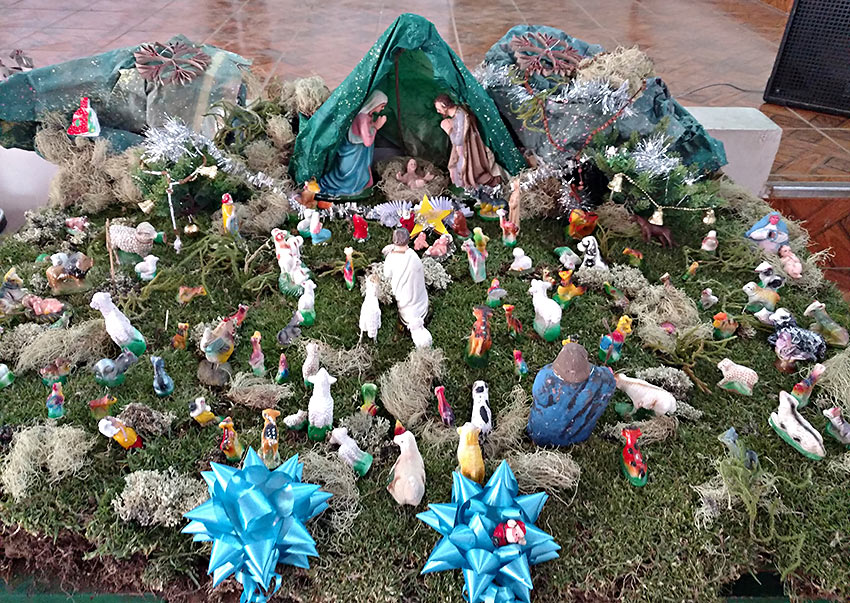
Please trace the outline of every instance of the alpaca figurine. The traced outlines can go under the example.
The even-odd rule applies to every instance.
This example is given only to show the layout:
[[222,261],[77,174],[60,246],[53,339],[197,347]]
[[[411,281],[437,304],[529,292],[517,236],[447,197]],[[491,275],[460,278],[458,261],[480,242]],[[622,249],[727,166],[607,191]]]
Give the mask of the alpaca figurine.
[[356,214],[352,216],[352,222],[354,231],[353,236],[354,240],[358,242],[363,242],[367,241],[369,237],[367,221],[361,215]]
[[601,337],[599,345],[598,357],[606,366],[616,362],[620,359],[625,339],[632,331],[632,324],[633,320],[627,315],[622,315],[618,321],[615,330],[608,334]]
[[361,385],[361,397],[363,398],[363,402],[360,407],[361,412],[372,416],[376,416],[378,409],[376,402],[377,392],[377,385],[368,382]]
[[509,268],[509,270],[517,272],[522,272],[530,270],[532,267],[532,261],[530,257],[526,255],[522,248],[517,247],[513,249],[512,254],[514,259]]
[[632,485],[637,487],[641,487],[646,484],[648,471],[637,443],[638,439],[642,434],[640,429],[635,426],[630,426],[622,429],[621,434],[625,440],[625,444],[621,456],[621,467],[624,474]]
[[90,307],[101,312],[104,320],[106,330],[110,337],[117,346],[123,350],[129,350],[138,357],[144,354],[146,350],[146,341],[140,332],[131,324],[129,320],[114,304],[109,293],[105,292],[97,292],[92,296]]
[[774,311],[780,300],[779,294],[775,290],[761,287],[750,281],[741,288],[747,294],[748,300],[745,310],[749,312],[756,312],[764,308],[770,311]]
[[491,308],[496,308],[502,304],[502,299],[507,295],[507,291],[501,287],[501,284],[498,278],[493,278],[487,292],[487,297],[486,304]]
[[479,429],[469,422],[457,429],[459,440],[457,454],[461,474],[465,477],[479,484],[484,485],[485,470],[482,453],[479,443]]
[[473,383],[472,390],[473,407],[470,421],[475,427],[479,429],[479,438],[484,439],[492,430],[492,412],[489,405],[489,390],[486,382],[479,380]]
[[802,278],[803,264],[794,253],[790,246],[786,245],[781,245],[778,252],[780,264],[787,275],[791,278],[796,280]]
[[552,287],[551,283],[534,278],[531,282],[528,292],[532,299],[535,312],[534,329],[543,339],[549,342],[559,340],[561,333],[562,308],[558,303],[547,296],[547,291]]
[[[632,409],[625,409],[625,414],[632,414],[642,408],[651,410],[658,416],[674,413],[678,407],[675,397],[669,392],[660,387],[653,385],[642,379],[632,378],[616,372],[615,376],[617,389],[623,391],[630,399],[632,403]],[[624,408],[617,404],[614,408],[619,412]]]
[[319,352],[317,343],[313,342],[306,343],[306,354],[304,362],[302,366],[302,375],[304,383],[306,387],[311,387],[312,385],[310,378],[318,372],[320,367]]
[[699,304],[702,309],[706,310],[718,303],[719,299],[713,292],[711,288],[707,288],[702,290],[700,297]]
[[329,443],[333,445],[339,445],[338,455],[343,462],[348,465],[361,477],[365,475],[369,470],[373,461],[373,456],[367,452],[361,450],[357,444],[348,434],[347,428],[341,427],[332,430]]
[[581,265],[587,268],[597,268],[607,270],[608,266],[602,259],[600,254],[598,242],[594,236],[585,236],[577,245],[578,250],[584,254]]
[[141,448],[143,444],[142,438],[138,435],[134,429],[128,426],[122,421],[112,416],[106,416],[98,422],[98,429],[101,434],[114,440],[126,450],[133,448]]
[[426,478],[424,462],[419,451],[415,437],[409,430],[394,436],[393,442],[401,448],[399,455],[391,470],[387,489],[397,504],[402,505],[418,506],[424,495]]
[[115,252],[119,264],[134,264],[141,261],[145,256],[149,255],[155,242],[165,242],[165,234],[158,232],[149,222],[142,222],[135,227],[122,224],[112,223],[109,228],[109,234],[110,246]]
[[467,254],[469,270],[470,275],[475,283],[486,281],[486,256],[481,253],[469,238],[462,243],[461,247]]
[[805,407],[808,403],[815,385],[826,370],[826,368],[823,364],[817,363],[811,370],[809,374],[806,378],[794,385],[791,394],[798,402],[798,409]]
[[524,359],[520,350],[513,350],[513,354],[515,370],[516,375],[521,379],[524,376],[528,374],[529,370],[526,362]]
[[134,269],[138,277],[143,281],[151,281],[156,277],[157,271],[157,265],[159,258],[154,255],[146,255],[141,262],[135,264]]
[[274,409],[264,409],[261,414],[264,420],[261,439],[261,457],[267,468],[272,469],[280,465],[279,442],[278,430],[276,420],[281,413]]
[[303,292],[298,299],[298,315],[300,320],[300,324],[306,326],[310,326],[314,324],[316,315],[315,310],[315,293],[316,285],[312,280],[308,280],[302,283]]
[[381,311],[377,293],[380,281],[380,277],[377,273],[373,273],[367,276],[365,283],[365,292],[364,299],[361,306],[359,320],[360,338],[359,336],[358,345],[362,340],[363,334],[366,333],[368,338],[372,339],[373,343],[376,343],[378,331],[381,325]]
[[725,358],[717,364],[723,375],[722,380],[716,384],[720,388],[747,396],[751,396],[753,388],[757,383],[759,378],[757,372],[747,367],[735,363],[728,358]]
[[101,359],[94,365],[93,370],[95,381],[100,385],[108,387],[116,387],[121,385],[125,379],[125,373],[129,367],[138,362],[138,357],[129,350],[121,352],[115,360],[107,358]]
[[810,325],[810,330],[822,335],[826,341],[828,345],[836,347],[846,348],[850,341],[850,337],[847,330],[830,317],[826,311],[825,306],[822,302],[815,300],[805,309],[804,316],[815,318],[816,322]]
[[355,280],[353,262],[352,253],[353,255],[353,248],[351,247],[344,248],[345,260],[343,268],[343,275],[346,287],[350,291],[354,288]]
[[484,366],[488,363],[489,351],[492,345],[492,335],[489,320],[493,311],[489,306],[479,305],[473,308],[473,314],[475,321],[470,335],[468,341],[466,356],[466,360],[469,365],[475,367],[480,367]]
[[248,361],[254,375],[260,377],[265,376],[264,355],[261,345],[262,337],[260,331],[255,331],[251,337],[250,342],[252,347],[252,351]]
[[164,361],[161,357],[155,355],[150,357],[154,372],[153,389],[158,397],[165,397],[170,395],[174,389],[174,383],[172,378],[165,372]]
[[780,391],[778,409],[770,415],[769,422],[771,426],[784,441],[806,457],[816,460],[822,459],[826,454],[821,434],[797,411],[798,404],[796,399],[785,391]]
[[842,416],[841,409],[836,406],[822,410],[822,413],[829,421],[826,428],[828,434],[845,446],[850,446],[850,425]]
[[186,340],[188,335],[189,323],[178,323],[177,328],[177,332],[171,339],[171,348],[177,350],[186,350]]
[[65,398],[62,389],[62,383],[58,381],[52,384],[51,391],[46,400],[46,405],[48,412],[48,417],[53,419],[62,418],[64,415],[64,406]]
[[241,460],[243,451],[243,447],[240,442],[231,417],[228,416],[219,423],[219,427],[222,431],[222,438],[219,447],[224,454],[228,461],[237,462]]
[[215,421],[222,422],[221,418],[216,416],[212,413],[211,408],[204,397],[197,397],[188,404],[190,417],[196,421],[200,426],[205,426]]
[[506,322],[509,330],[509,334],[515,339],[521,338],[522,334],[522,324],[518,319],[513,316],[513,312],[516,306],[508,304],[502,306],[505,312]]
[[499,223],[502,234],[502,242],[507,247],[512,248],[517,244],[518,226],[511,222],[505,217],[506,213],[504,208],[500,208],[495,212],[499,217]]
[[424,253],[424,255],[434,258],[438,258],[445,257],[449,252],[449,246],[452,241],[451,235],[441,235]]
[[438,412],[441,418],[443,425],[447,427],[454,427],[455,417],[453,411],[445,396],[445,387],[441,385],[434,388],[434,393],[438,401]]
[[556,292],[553,298],[563,309],[567,309],[571,304],[573,299],[582,295],[586,292],[586,288],[582,286],[578,286],[572,283],[573,270],[565,270],[557,272],[560,278],[560,283],[557,287]]
[[337,380],[328,373],[325,368],[320,368],[317,373],[308,379],[313,386],[313,391],[308,404],[308,437],[316,442],[325,440],[327,433],[332,429],[334,405],[334,401],[330,392],[330,388]]
[[289,368],[287,360],[285,353],[281,352],[279,360],[278,370],[275,377],[275,383],[280,385],[287,381],[289,377]]
[[323,228],[318,211],[313,211],[310,217],[309,228],[310,238],[311,236],[312,245],[318,245],[327,243],[331,237],[331,232],[328,228]]

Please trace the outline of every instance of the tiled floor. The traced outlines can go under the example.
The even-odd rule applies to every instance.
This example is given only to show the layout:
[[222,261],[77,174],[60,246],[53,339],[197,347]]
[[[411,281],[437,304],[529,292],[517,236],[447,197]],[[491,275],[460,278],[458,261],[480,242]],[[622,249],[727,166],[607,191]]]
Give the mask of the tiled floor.
[[[211,43],[253,58],[258,71],[290,77],[319,73],[333,86],[341,82],[388,24],[401,12],[416,12],[433,21],[441,34],[470,67],[480,61],[488,48],[512,25],[520,23],[547,24],[607,47],[638,44],[656,61],[656,69],[683,105],[758,106],[786,130],[771,178],[775,180],[850,181],[850,119],[763,104],[761,97],[781,39],[786,18],[782,12],[756,0],[456,0],[325,0],[147,0],[140,4],[119,0],[0,0],[0,57],[17,47],[28,52],[39,66],[147,41],[163,41],[175,33],[183,33],[195,41]],[[691,93],[695,88],[725,82],[753,92],[742,92],[726,86],[715,86]]]

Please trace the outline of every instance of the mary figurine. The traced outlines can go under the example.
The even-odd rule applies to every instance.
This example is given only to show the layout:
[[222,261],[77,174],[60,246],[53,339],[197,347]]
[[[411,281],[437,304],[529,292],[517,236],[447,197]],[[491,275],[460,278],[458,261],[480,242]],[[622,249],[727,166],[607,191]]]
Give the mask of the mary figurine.
[[374,151],[374,144],[377,132],[386,122],[386,116],[375,116],[385,108],[388,98],[383,92],[375,90],[369,97],[356,116],[347,134],[338,148],[333,168],[320,179],[319,184],[322,193],[331,196],[348,196],[358,194],[374,183],[371,168]]

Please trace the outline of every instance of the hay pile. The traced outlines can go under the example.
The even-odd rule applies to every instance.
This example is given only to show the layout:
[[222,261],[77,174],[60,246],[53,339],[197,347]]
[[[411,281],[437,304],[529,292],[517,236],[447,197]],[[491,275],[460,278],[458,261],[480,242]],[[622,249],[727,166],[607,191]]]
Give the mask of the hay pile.
[[306,346],[311,343],[316,345],[321,363],[332,376],[339,377],[356,374],[360,375],[371,368],[373,360],[370,348],[364,345],[357,345],[349,349],[342,348],[338,349],[320,340],[305,338],[300,338],[297,342],[302,355],[306,356]]
[[302,453],[299,458],[304,463],[303,482],[319,483],[324,490],[333,494],[330,506],[330,527],[325,530],[316,527],[316,539],[337,544],[351,534],[355,520],[363,510],[359,491],[356,484],[357,475],[349,466],[340,461],[335,453],[321,453],[313,449]]
[[291,397],[294,393],[291,384],[278,385],[265,378],[255,376],[251,373],[245,372],[240,372],[233,379],[230,387],[225,395],[231,401],[246,407],[258,409],[275,408],[281,400]]
[[641,429],[641,435],[639,441],[639,446],[646,446],[672,438],[676,435],[679,423],[677,417],[664,415],[653,417],[644,421],[622,422],[604,426],[600,434],[610,439],[622,441],[621,433],[624,428],[633,426]]
[[395,364],[379,377],[379,388],[381,399],[386,409],[409,430],[424,420],[433,397],[432,382],[443,375],[445,367],[445,355],[441,348],[414,348],[405,360]]
[[541,491],[552,493],[577,487],[580,477],[581,469],[569,454],[552,450],[538,448],[532,452],[524,452],[516,451],[508,455],[507,459],[517,479],[520,490],[527,493]]
[[629,48],[619,46],[614,51],[600,53],[592,57],[587,58],[579,63],[576,78],[584,81],[601,80],[608,81],[613,88],[617,88],[625,81],[629,81],[629,93],[634,94],[640,89],[646,79],[654,73],[654,66],[650,57],[636,46]]
[[521,446],[528,423],[531,405],[530,398],[522,386],[516,385],[506,397],[506,403],[493,419],[493,429],[483,441],[482,450],[487,458],[491,459],[502,458],[509,450],[518,450]]
[[106,332],[103,319],[96,319],[80,323],[69,328],[61,329],[42,328],[36,334],[35,329],[28,329],[26,333],[34,336],[27,343],[18,341],[26,346],[19,350],[14,372],[22,372],[43,367],[57,358],[66,358],[73,365],[92,364],[112,353],[111,340]]
[[171,412],[161,412],[151,408],[144,404],[135,402],[127,405],[118,416],[119,419],[140,433],[151,436],[161,436],[169,432],[173,421],[177,417]]
[[420,175],[431,174],[435,177],[425,184],[423,188],[412,189],[398,180],[395,175],[400,172],[405,173],[407,168],[407,164],[411,157],[397,157],[377,163],[376,170],[380,175],[378,186],[388,200],[395,200],[408,201],[415,204],[420,202],[425,194],[432,198],[444,193],[449,185],[449,181],[447,173],[430,162],[423,159],[417,159],[417,171]]

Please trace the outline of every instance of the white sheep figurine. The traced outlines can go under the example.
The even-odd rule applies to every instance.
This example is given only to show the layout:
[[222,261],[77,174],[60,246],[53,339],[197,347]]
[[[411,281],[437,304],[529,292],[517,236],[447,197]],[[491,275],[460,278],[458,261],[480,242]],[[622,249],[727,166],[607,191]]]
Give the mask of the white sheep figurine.
[[675,397],[669,392],[644,380],[629,377],[618,372],[615,376],[617,389],[623,391],[630,399],[633,405],[632,413],[642,408],[651,410],[657,415],[664,415],[676,412],[677,404]]
[[330,392],[330,386],[338,380],[329,374],[325,368],[320,368],[316,374],[309,377],[309,381],[313,386],[313,391],[308,404],[308,437],[316,441],[324,441],[328,432],[332,427],[333,422],[334,402]]
[[560,324],[562,316],[562,309],[557,302],[549,298],[547,292],[552,287],[551,283],[537,279],[533,279],[527,294],[531,295],[535,312],[534,327],[536,332],[547,341],[556,341],[560,336]]

